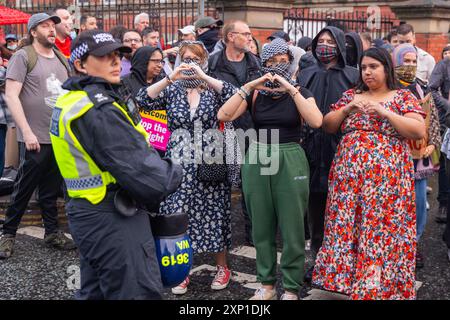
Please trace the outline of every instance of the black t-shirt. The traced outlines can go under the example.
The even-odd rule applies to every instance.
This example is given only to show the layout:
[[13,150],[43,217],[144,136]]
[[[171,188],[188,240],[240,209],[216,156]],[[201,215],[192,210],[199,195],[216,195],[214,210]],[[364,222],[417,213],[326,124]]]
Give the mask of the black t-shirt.
[[245,57],[240,61],[239,62],[229,61],[229,62],[235,71],[235,74],[239,82],[239,83],[244,84],[246,83],[247,75],[247,62]]
[[[252,116],[253,121],[258,134],[258,142],[271,143],[271,130],[279,130],[279,143],[288,143],[292,142],[299,143],[302,123],[301,118],[294,101],[291,96],[287,93],[276,99],[262,94],[258,92],[256,96],[255,104],[253,107],[254,91],[252,91],[247,99],[248,108]],[[314,96],[312,94],[307,88],[300,87],[300,92],[306,100],[307,99]],[[267,129],[267,134],[258,132],[261,129]]]

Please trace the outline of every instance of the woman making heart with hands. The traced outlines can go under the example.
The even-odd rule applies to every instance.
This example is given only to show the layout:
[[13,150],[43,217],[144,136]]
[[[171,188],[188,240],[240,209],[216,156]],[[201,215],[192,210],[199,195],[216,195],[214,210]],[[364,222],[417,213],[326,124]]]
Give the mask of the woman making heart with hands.
[[[217,115],[219,121],[232,121],[249,109],[257,132],[248,150],[242,169],[242,178],[243,192],[252,223],[252,235],[257,254],[257,267],[258,281],[263,284],[255,293],[251,300],[268,300],[276,298],[275,288],[277,263],[276,256],[272,254],[276,249],[276,226],[279,225],[283,241],[283,251],[281,265],[284,293],[280,299],[291,300],[298,299],[297,294],[302,283],[305,259],[304,250],[304,217],[309,191],[309,167],[303,150],[300,146],[302,120],[306,121],[311,127],[317,128],[321,126],[322,116],[311,93],[307,89],[297,86],[292,80],[292,76],[288,71],[293,58],[287,43],[281,39],[275,39],[265,46],[262,53],[263,76],[246,84],[221,107]],[[263,159],[259,159],[258,154],[271,154],[270,163],[278,163],[280,167],[267,175],[262,172],[268,167]]]
[[361,59],[360,78],[356,88],[344,92],[342,98],[330,107],[330,111],[324,118],[323,129],[330,133],[342,132],[342,136],[330,170],[324,237],[321,248],[317,256],[312,281],[313,285],[324,289],[349,295],[351,299],[415,299],[416,211],[414,200],[414,167],[406,139],[421,139],[425,136],[424,114],[417,100],[409,90],[400,89],[397,83],[391,57],[385,49],[372,48],[365,51]]
[[[187,212],[189,216],[189,226],[188,230],[194,254],[205,252],[214,253],[217,272],[211,284],[211,289],[218,290],[226,288],[231,278],[231,272],[228,268],[226,253],[231,244],[231,187],[228,181],[206,182],[198,176],[198,157],[197,146],[202,148],[200,155],[205,156],[208,145],[203,137],[208,137],[208,130],[217,128],[218,121],[216,116],[218,109],[235,93],[236,88],[230,84],[215,79],[207,75],[208,57],[208,52],[201,42],[186,41],[181,43],[179,52],[181,63],[170,76],[146,88],[141,89],[136,98],[144,110],[167,110],[168,128],[172,134],[170,138],[165,156],[179,161],[183,169],[183,179],[180,188],[161,203],[159,213],[163,215],[181,212]],[[182,283],[172,289],[173,294],[183,294],[187,292],[190,280],[188,276]]]

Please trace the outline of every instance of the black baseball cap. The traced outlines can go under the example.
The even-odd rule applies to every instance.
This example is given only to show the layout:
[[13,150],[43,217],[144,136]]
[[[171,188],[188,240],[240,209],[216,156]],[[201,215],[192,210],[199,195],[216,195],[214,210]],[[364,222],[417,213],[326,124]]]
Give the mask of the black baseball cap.
[[267,39],[272,41],[272,40],[276,38],[280,38],[286,41],[286,42],[290,42],[290,38],[288,34],[286,32],[282,31],[276,31],[272,33]]
[[99,57],[104,56],[112,52],[117,50],[122,53],[131,53],[132,49],[129,47],[123,45],[119,42],[115,40],[113,36],[109,33],[102,30],[89,30],[87,31],[81,32],[72,45],[71,50],[71,55],[69,61],[73,64],[75,60],[79,59],[86,55],[91,55]]

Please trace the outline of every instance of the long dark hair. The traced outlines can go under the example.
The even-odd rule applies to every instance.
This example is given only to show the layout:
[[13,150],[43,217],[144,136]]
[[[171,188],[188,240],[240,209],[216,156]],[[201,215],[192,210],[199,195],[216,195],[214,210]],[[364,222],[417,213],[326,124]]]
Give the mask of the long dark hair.
[[[386,83],[387,87],[391,90],[396,90],[400,88],[400,86],[396,77],[391,56],[387,50],[383,48],[369,48],[368,50],[364,51],[359,61],[359,65],[361,66],[362,60],[365,57],[369,57],[374,59],[380,62],[384,66],[384,70],[386,75]],[[356,91],[368,91],[369,89],[362,79],[362,69],[361,67],[358,83],[356,87]]]

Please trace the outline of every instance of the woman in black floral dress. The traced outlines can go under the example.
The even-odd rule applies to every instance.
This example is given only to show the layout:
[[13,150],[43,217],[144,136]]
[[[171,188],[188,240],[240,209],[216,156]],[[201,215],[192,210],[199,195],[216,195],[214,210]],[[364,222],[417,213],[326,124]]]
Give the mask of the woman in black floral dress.
[[[231,244],[231,219],[230,215],[231,199],[231,186],[227,181],[221,182],[203,182],[197,176],[198,163],[208,142],[203,141],[207,130],[217,128],[217,112],[221,105],[235,93],[235,88],[230,84],[217,80],[206,75],[208,59],[208,54],[201,42],[184,42],[180,47],[181,64],[170,76],[139,92],[137,98],[138,103],[146,110],[166,110],[171,137],[167,149],[166,156],[179,161],[183,168],[183,180],[179,190],[172,194],[161,204],[160,214],[172,214],[178,212],[187,212],[189,216],[189,226],[188,233],[190,237],[192,247],[195,253],[212,252],[216,254],[217,273],[210,287],[215,290],[225,289],[231,277],[231,271],[227,268],[226,251]],[[181,284],[171,290],[175,294],[185,294],[190,278],[186,278]]]

